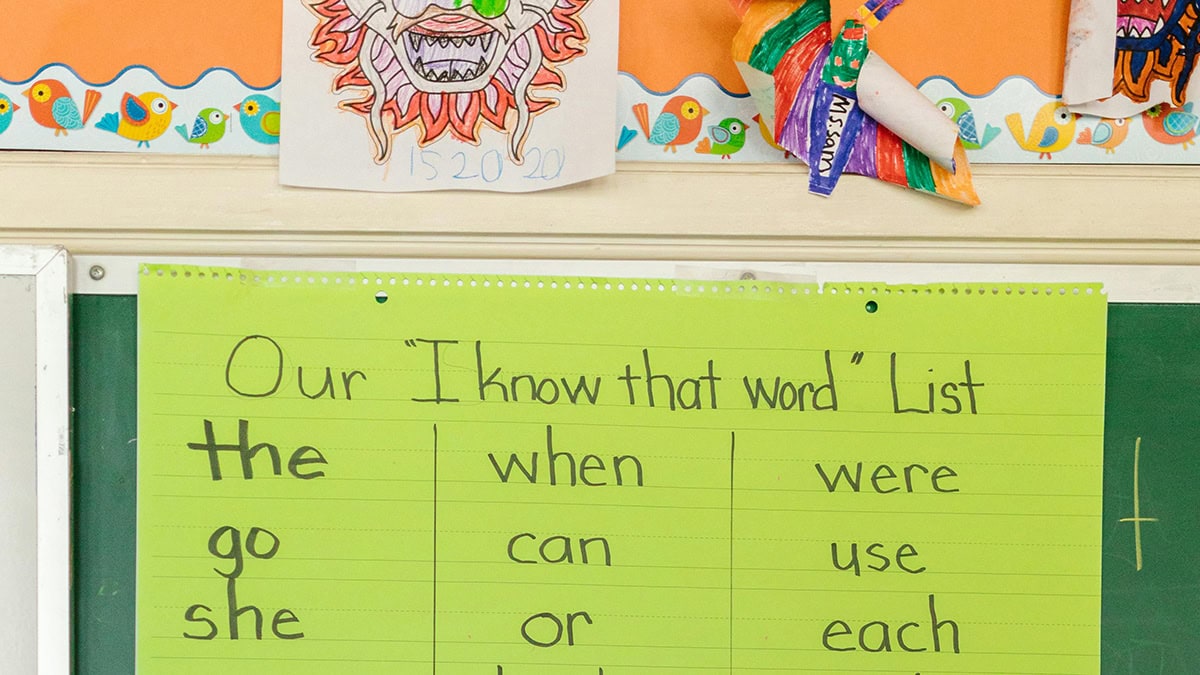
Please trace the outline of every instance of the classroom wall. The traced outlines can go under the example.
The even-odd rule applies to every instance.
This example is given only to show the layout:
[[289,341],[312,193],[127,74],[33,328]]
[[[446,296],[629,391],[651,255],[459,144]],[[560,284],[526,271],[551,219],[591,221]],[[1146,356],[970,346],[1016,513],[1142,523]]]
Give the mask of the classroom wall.
[[[721,166],[624,163],[614,177],[540,194],[514,196],[457,193],[389,195],[297,190],[278,187],[275,160],[228,157],[168,157],[0,152],[0,242],[60,243],[81,254],[389,256],[782,260],[1155,263],[1200,264],[1200,227],[1185,196],[1200,185],[1200,168],[1038,165],[973,167],[983,206],[970,209],[858,177],[847,177],[830,200],[807,195],[805,169],[799,165]],[[1039,0],[1011,21],[1010,5],[978,3],[964,14],[955,0],[922,0],[921,11],[901,12],[872,37],[876,49],[911,77],[928,70],[928,58],[981,74],[980,88],[995,85],[984,66],[1016,68],[1052,92],[1060,80],[1068,0]],[[665,58],[663,47],[697,32],[724,36],[718,43],[728,43],[735,19],[725,0],[649,3],[632,1],[623,15],[623,61],[656,62],[662,68],[642,74],[669,88],[696,65],[691,59]],[[147,40],[106,53],[116,61],[100,61],[93,41],[72,41],[70,48],[13,54],[14,39],[0,41],[0,60],[21,71],[53,59],[93,64],[102,72],[144,53],[164,53],[160,66],[187,80],[220,43],[178,53],[154,47],[173,36],[170,12],[154,11],[139,18],[148,25]],[[249,40],[246,26],[278,25],[278,9],[264,6],[234,18],[218,16],[211,28],[245,46],[231,65],[256,82],[269,83],[278,73],[278,36]],[[82,35],[100,25],[127,23],[140,4],[121,0],[103,17],[49,23],[45,28]],[[721,82],[737,81],[726,49],[702,48]],[[22,10],[29,20],[0,27],[0,38],[52,16],[32,5]],[[1019,54],[997,57],[1003,44],[1024,44]],[[835,10],[846,12],[857,0],[835,0]],[[941,17],[936,27],[921,24],[931,16]]]

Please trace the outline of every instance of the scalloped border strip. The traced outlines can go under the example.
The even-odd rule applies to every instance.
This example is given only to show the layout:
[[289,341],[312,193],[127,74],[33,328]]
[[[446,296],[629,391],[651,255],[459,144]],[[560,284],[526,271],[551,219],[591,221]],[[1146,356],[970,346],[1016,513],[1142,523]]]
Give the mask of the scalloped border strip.
[[[27,80],[11,81],[0,78],[0,92],[21,107],[8,119],[6,128],[0,132],[0,149],[13,150],[94,151],[144,154],[250,156],[272,157],[278,155],[278,143],[262,143],[249,136],[242,127],[241,113],[233,108],[253,96],[264,96],[274,101],[279,101],[280,81],[261,87],[250,86],[237,72],[221,67],[208,68],[189,84],[179,85],[167,83],[152,69],[139,65],[127,66],[108,82],[92,83],[81,78],[69,64],[51,63],[43,66]],[[63,82],[77,103],[82,103],[85,90],[99,91],[100,100],[86,127],[61,136],[37,123],[31,116],[28,103],[19,93],[30,83],[42,79],[55,79]],[[124,93],[137,95],[151,91],[160,93],[178,106],[172,113],[168,127],[146,147],[136,142],[97,128],[97,124],[105,115],[118,112]],[[191,130],[200,112],[211,107],[227,114],[226,134],[209,148],[187,141],[175,128],[182,126],[185,133]]]
[[[657,92],[646,87],[633,73],[621,72],[618,99],[618,153],[618,159],[625,161],[752,164],[794,162],[799,160],[786,159],[783,151],[768,144],[753,120],[758,111],[749,96],[731,93],[709,75],[699,74],[686,77],[668,92]],[[1014,75],[999,81],[991,91],[984,93],[965,92],[952,80],[939,74],[925,78],[917,87],[931,101],[958,99],[971,110],[980,136],[989,138],[981,149],[967,151],[971,164],[1048,164],[1039,152],[1022,149],[1008,127],[1007,118],[1017,113],[1028,127],[1044,106],[1060,100],[1060,95],[1043,91],[1035,82],[1021,75]],[[721,156],[694,152],[695,142],[678,153],[663,153],[663,146],[656,146],[635,134],[638,126],[631,106],[645,102],[656,115],[669,98],[677,94],[693,96],[711,113],[705,118],[705,127],[726,118],[737,118],[750,125],[745,145],[726,160]],[[1079,142],[1085,128],[1093,131],[1103,122],[1097,117],[1084,117],[1063,128],[1072,135],[1070,144],[1053,155],[1053,164],[1109,164],[1194,165],[1200,163],[1200,154],[1185,151],[1182,144],[1164,144],[1151,135],[1142,119],[1134,118],[1123,141],[1114,139],[1108,148]]]

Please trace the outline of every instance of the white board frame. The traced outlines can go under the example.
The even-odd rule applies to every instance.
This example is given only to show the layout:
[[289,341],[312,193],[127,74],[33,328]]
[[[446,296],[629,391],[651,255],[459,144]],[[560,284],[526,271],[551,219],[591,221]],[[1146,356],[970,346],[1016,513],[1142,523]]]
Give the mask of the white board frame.
[[37,485],[37,675],[68,675],[71,671],[71,543],[69,349],[69,256],[62,247],[10,245],[0,247],[0,275],[32,277],[35,296],[35,345],[36,351],[35,434]]

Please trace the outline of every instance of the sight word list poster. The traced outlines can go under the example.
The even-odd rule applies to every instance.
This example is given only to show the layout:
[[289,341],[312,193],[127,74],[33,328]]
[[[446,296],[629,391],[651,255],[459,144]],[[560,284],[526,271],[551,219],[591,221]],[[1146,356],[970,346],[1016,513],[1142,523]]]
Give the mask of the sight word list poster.
[[1106,301],[1098,286],[885,286],[572,278],[274,272],[149,265],[142,270],[139,307],[138,668],[143,675],[226,672],[442,675],[637,675],[803,673],[1099,673],[1102,452]]

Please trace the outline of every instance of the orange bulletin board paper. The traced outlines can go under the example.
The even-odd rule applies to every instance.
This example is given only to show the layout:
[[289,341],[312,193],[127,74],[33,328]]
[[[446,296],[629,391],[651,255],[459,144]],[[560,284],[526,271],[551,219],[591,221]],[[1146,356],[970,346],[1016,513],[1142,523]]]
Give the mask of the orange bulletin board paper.
[[[244,3],[232,9],[135,0],[47,0],[33,3],[13,3],[0,26],[0,92],[21,107],[0,142],[2,149],[234,154],[276,154],[279,134],[264,138],[242,109],[278,111],[280,92],[282,6],[304,0]],[[1029,162],[1184,164],[1200,161],[1185,143],[1163,142],[1158,119],[1146,118],[1128,125],[1127,142],[1117,151],[1111,123],[1097,118],[1072,119],[1058,135],[1073,140],[1050,155],[1030,145],[1039,119],[1052,118],[1061,95],[1071,0],[1039,0],[1027,3],[986,3],[957,0],[911,0],[871,32],[871,47],[932,101],[962,103],[971,114],[985,141],[970,153],[972,163]],[[731,47],[740,24],[729,0],[625,0],[621,3],[617,151],[621,161],[786,162],[790,157],[755,123],[758,112],[733,62]],[[693,98],[708,112],[699,132],[725,123],[751,129],[739,152],[712,153],[694,143],[665,149],[641,136],[635,108],[657,116],[675,98]],[[169,128],[184,131],[137,143],[96,127],[105,116],[115,115],[125,95],[159,91],[178,108]],[[41,80],[61,80],[80,103],[99,101],[94,117],[68,135],[35,122],[21,96]],[[187,138],[195,119],[214,110],[235,121],[224,139],[210,147]],[[851,15],[863,0],[830,0],[835,25]]]
[[[872,35],[872,48],[916,85],[932,75],[942,75],[957,83],[966,93],[984,96],[1006,78],[1017,75],[1029,78],[1044,92],[1057,94],[1061,89],[1070,0],[1044,0],[1021,4],[1019,8],[1007,3],[964,3],[960,0],[911,0]],[[747,92],[728,52],[739,23],[727,0],[676,0],[654,3],[643,0],[628,0],[622,4],[622,33],[621,70],[634,74],[649,90],[668,91],[693,73],[710,73],[728,91],[741,94]],[[862,0],[832,0],[834,17],[849,17]]]
[[[251,86],[265,87],[279,80],[281,5],[273,2],[243,3],[233,11],[205,11],[200,21],[175,3],[148,3],[135,0],[56,0],[12,6],[0,28],[0,77],[12,81],[26,81],[47,63],[65,63],[90,83],[109,81],[129,65],[145,65],[174,86],[188,84],[212,67],[228,67]],[[932,75],[945,75],[969,93],[982,96],[1010,75],[1025,75],[1047,93],[1060,92],[1070,0],[1045,0],[1021,5],[1018,12],[1008,3],[964,3],[959,0],[912,0],[872,37],[874,48],[912,81],[918,82]],[[634,74],[650,90],[668,91],[694,73],[708,73],[733,94],[746,91],[728,53],[738,22],[727,0],[626,0],[622,7],[621,70]],[[860,0],[833,0],[834,16],[848,16]]]
[[208,70],[219,66],[233,71],[251,87],[265,88],[279,81],[281,57],[281,3],[260,1],[229,6],[136,0],[45,0],[41,2],[11,3],[0,26],[0,79],[19,82],[29,80],[47,64],[58,63],[69,65],[82,79],[93,84],[111,81],[128,66],[141,65],[155,72],[166,83],[178,87],[189,85]]

